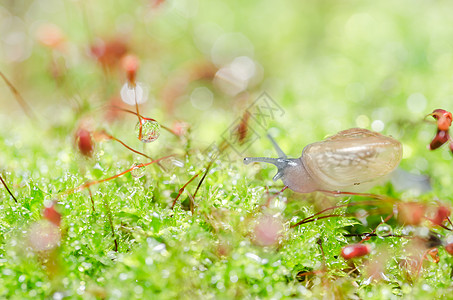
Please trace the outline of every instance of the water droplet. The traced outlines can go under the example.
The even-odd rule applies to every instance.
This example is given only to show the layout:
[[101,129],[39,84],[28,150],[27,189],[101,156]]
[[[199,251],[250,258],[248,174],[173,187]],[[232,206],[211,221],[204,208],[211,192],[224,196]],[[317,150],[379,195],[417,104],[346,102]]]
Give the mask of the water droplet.
[[382,132],[384,130],[385,126],[384,122],[380,120],[376,120],[372,122],[371,125],[372,130],[378,132]]
[[414,113],[420,113],[424,111],[427,105],[427,100],[425,96],[423,94],[419,93],[414,93],[409,96],[406,102],[407,102],[407,106],[410,111]]
[[190,100],[192,104],[192,106],[199,110],[206,110],[210,108],[213,102],[214,96],[214,95],[211,91],[211,90],[205,87],[199,87],[195,89],[194,89],[192,93],[191,92]]
[[168,172],[172,170],[176,168],[175,167],[181,168],[185,166],[184,162],[173,157],[169,157],[169,158],[164,159],[160,162]]
[[[158,122],[151,120],[142,119],[137,124],[135,129],[138,137],[142,142],[148,143],[154,141],[159,137],[160,133],[160,128],[161,128]],[[140,134],[140,123],[141,122],[142,126],[141,127],[141,137]]]
[[406,226],[402,229],[402,234],[406,236],[413,236],[415,234],[416,230],[417,229],[413,226],[410,225]]
[[137,104],[141,104],[146,102],[148,98],[148,88],[143,84],[139,82],[136,82],[136,83],[135,87],[134,87],[128,83],[125,83],[122,87],[120,93],[122,101],[126,103],[126,104],[133,105]]
[[134,163],[132,166],[131,175],[135,178],[137,179],[143,177],[145,174],[145,167],[140,163]]
[[382,224],[380,224],[376,229],[376,235],[380,237],[384,237],[388,236],[392,234],[392,227],[385,223]]

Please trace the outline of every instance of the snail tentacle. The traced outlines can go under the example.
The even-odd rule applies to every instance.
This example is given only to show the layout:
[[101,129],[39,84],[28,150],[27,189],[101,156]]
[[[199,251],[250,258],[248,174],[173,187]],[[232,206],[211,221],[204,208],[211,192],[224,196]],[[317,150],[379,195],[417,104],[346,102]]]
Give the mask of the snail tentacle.
[[279,146],[277,143],[270,134],[267,134],[268,139],[269,138],[273,145],[280,159],[281,158],[287,158],[287,156]]

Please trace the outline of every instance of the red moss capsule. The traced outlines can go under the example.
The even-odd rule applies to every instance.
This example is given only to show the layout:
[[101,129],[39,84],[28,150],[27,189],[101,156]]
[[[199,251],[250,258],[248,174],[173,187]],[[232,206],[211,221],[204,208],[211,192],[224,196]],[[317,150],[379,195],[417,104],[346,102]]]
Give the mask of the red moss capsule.
[[442,130],[438,130],[436,135],[433,139],[429,146],[430,151],[431,150],[434,150],[438,148],[443,145],[443,144],[449,140],[449,135],[448,131]]
[[345,259],[347,260],[363,256],[369,254],[371,250],[371,246],[370,245],[362,244],[354,244],[343,247],[341,251],[341,256]]
[[105,68],[112,68],[118,66],[118,62],[120,61],[121,57],[127,53],[128,47],[124,39],[118,38],[109,41],[105,41],[100,39],[97,39],[94,44],[90,47],[90,51],[93,57]]
[[400,223],[408,225],[416,225],[420,224],[425,214],[426,208],[426,206],[420,203],[412,202],[403,202],[398,205],[398,219]]
[[453,255],[453,242],[451,243],[446,244],[445,249],[450,255]]
[[277,245],[279,240],[282,235],[282,231],[284,230],[283,225],[280,220],[272,216],[266,215],[260,217],[257,224],[254,229],[255,241],[258,245],[264,246],[268,246]]
[[84,156],[91,157],[94,149],[94,145],[91,134],[88,130],[81,128],[77,130],[76,137],[76,142],[79,150]]
[[182,136],[186,135],[190,126],[189,124],[183,121],[175,121],[173,124],[172,129],[173,133],[174,133],[178,136]]
[[451,212],[449,208],[444,206],[439,206],[437,209],[435,214],[432,220],[433,223],[437,225],[440,225],[450,216]]
[[133,86],[135,86],[135,82],[136,76],[139,66],[139,59],[134,55],[129,54],[124,56],[121,60],[121,67],[125,72],[127,77],[128,83],[132,85]]
[[47,23],[46,24],[40,25],[37,30],[36,35],[38,41],[45,46],[46,46],[52,49],[62,49],[65,47],[64,42],[65,44],[65,39],[64,35],[59,27],[53,24]]
[[240,144],[243,144],[248,134],[248,122],[250,117],[250,113],[247,111],[246,111],[243,116],[240,123],[237,127],[237,130],[238,140]]
[[438,127],[438,131],[439,130],[447,131],[451,125],[452,123],[453,118],[451,113],[445,110],[441,109],[437,109],[433,111],[431,115],[436,119]]
[[55,203],[52,203],[51,206],[47,207],[45,207],[43,211],[43,218],[49,221],[58,227],[60,226],[61,222],[61,215],[55,208]]

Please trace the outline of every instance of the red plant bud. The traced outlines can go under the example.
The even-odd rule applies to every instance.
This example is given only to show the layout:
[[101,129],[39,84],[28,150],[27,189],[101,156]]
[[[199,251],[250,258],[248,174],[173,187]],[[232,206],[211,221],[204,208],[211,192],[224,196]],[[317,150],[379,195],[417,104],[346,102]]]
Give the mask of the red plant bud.
[[426,207],[426,206],[420,203],[412,202],[403,202],[398,205],[398,219],[400,223],[408,225],[416,225],[420,224],[425,213]]
[[453,118],[451,113],[445,110],[441,109],[437,109],[433,111],[431,115],[437,120],[438,130],[440,130],[447,131],[451,125]]
[[441,225],[446,219],[446,218],[450,216],[451,212],[449,208],[444,206],[439,206],[436,212],[434,218],[433,216],[432,222],[437,225]]
[[43,217],[58,227],[60,226],[61,222],[61,214],[55,209],[55,205],[53,204],[49,207],[45,207],[43,211]]
[[434,150],[438,148],[443,145],[443,144],[449,140],[449,135],[447,131],[442,130],[438,130],[436,135],[430,144],[429,147],[430,150]]
[[129,54],[125,56],[124,56],[121,61],[121,65],[122,69],[126,72],[128,82],[133,85],[135,84],[135,80],[138,68],[139,68],[139,59],[134,55]]
[[76,142],[79,149],[81,153],[85,156],[91,157],[94,149],[94,145],[91,134],[88,130],[81,128],[77,131],[76,136]]
[[445,250],[451,255],[453,255],[453,243],[449,243],[445,246]]
[[238,140],[240,144],[244,143],[248,133],[248,122],[250,117],[250,113],[247,111],[246,111],[243,116],[239,125],[238,124],[236,131],[237,129]]
[[63,34],[60,28],[57,26],[53,24],[44,24],[40,26],[39,27],[36,33],[36,36],[39,42],[44,45],[50,48],[54,49],[63,48],[64,41],[65,39]]
[[258,245],[265,246],[270,246],[278,244],[279,239],[281,236],[284,229],[283,225],[280,220],[271,216],[266,215],[259,218],[258,224],[254,228],[255,241]]
[[151,1],[151,5],[153,8],[157,8],[165,2],[164,0],[153,0]]
[[453,142],[450,142],[449,147],[450,150],[453,154]]
[[184,136],[187,132],[190,126],[188,123],[181,121],[176,121],[173,123],[172,130],[176,135],[180,136]]
[[354,258],[360,257],[366,255],[370,253],[371,249],[370,245],[362,244],[354,244],[343,247],[341,251],[341,255],[344,259],[348,260]]
[[94,44],[90,46],[90,51],[92,55],[103,67],[108,68],[112,68],[118,66],[118,63],[123,55],[125,55],[128,49],[128,47],[125,40],[120,38],[116,38],[110,41],[106,41],[99,39],[97,39]]

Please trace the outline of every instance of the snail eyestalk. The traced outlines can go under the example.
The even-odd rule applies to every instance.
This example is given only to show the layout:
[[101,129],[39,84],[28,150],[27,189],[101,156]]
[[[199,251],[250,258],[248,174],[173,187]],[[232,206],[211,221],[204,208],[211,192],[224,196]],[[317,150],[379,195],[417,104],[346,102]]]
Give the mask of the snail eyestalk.
[[288,166],[289,160],[285,158],[277,158],[257,157],[246,157],[248,158],[244,158],[244,164],[249,164],[253,162],[260,162],[269,163],[275,165],[278,169],[278,170],[277,174],[273,177],[273,181],[276,181],[281,178],[284,174],[283,170]]
[[261,162],[273,164],[277,166],[277,158],[257,157],[247,157],[245,158],[244,159],[244,164],[248,165],[249,164],[255,162]]
[[275,140],[274,140],[270,134],[267,134],[268,139],[269,138],[273,145],[280,159],[281,158],[287,158],[286,154],[283,151],[279,146]]

